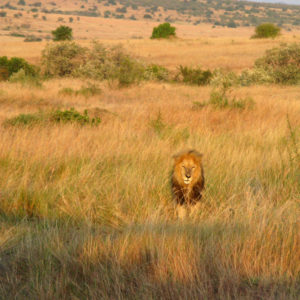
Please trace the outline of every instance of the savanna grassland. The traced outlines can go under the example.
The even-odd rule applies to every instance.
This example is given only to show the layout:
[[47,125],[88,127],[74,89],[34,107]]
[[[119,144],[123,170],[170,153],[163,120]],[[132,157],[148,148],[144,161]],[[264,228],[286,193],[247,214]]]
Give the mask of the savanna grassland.
[[[0,215],[0,296],[7,299],[298,299],[300,291],[300,246],[299,223],[300,175],[299,171],[300,103],[300,85],[258,85],[233,87],[230,94],[238,98],[251,97],[255,104],[247,109],[217,108],[211,105],[200,106],[195,104],[209,99],[213,86],[193,86],[180,83],[145,81],[121,89],[112,82],[64,77],[45,80],[41,85],[0,81]],[[285,35],[276,40],[264,41],[250,40],[247,34],[239,37],[222,36],[188,40],[180,39],[168,41],[130,40],[118,41],[135,56],[149,63],[158,63],[174,71],[178,65],[200,65],[205,68],[220,68],[236,72],[251,67],[256,59],[264,54],[265,50],[283,42],[298,41],[300,36]],[[170,172],[172,168],[172,155],[181,150],[192,148],[202,152],[206,183],[203,202],[182,220],[177,217],[170,190]],[[100,124],[57,123],[40,120],[30,126],[14,126],[6,121],[20,114],[72,109],[101,118]],[[39,65],[43,43],[25,43],[9,38],[1,41],[0,55],[19,56]],[[95,93],[70,93],[93,84],[98,87]],[[117,41],[102,40],[109,45]]]

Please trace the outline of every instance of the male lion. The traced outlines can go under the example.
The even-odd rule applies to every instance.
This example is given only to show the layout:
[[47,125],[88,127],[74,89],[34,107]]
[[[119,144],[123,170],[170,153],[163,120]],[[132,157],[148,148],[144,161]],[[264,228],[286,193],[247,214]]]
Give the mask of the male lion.
[[201,154],[194,150],[190,150],[178,154],[174,156],[175,163],[171,181],[172,185],[173,198],[177,203],[181,205],[186,204],[195,204],[202,198],[201,192],[204,188],[204,174],[202,164],[202,154]]

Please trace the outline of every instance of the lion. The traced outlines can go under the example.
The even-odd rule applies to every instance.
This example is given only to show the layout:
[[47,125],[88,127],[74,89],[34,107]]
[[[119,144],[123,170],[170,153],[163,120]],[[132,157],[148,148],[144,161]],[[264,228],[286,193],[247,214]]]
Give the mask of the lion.
[[194,205],[198,203],[202,197],[201,193],[204,188],[204,173],[202,163],[202,154],[201,154],[194,150],[190,150],[188,151],[182,152],[174,156],[174,168],[171,179],[173,198],[177,204],[182,205],[186,204]]

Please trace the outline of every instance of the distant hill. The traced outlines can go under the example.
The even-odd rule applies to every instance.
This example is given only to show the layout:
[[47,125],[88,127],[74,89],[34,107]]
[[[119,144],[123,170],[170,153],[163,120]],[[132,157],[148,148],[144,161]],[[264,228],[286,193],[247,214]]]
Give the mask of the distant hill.
[[[214,26],[222,26],[234,28],[242,26],[255,26],[264,22],[269,22],[274,23],[282,27],[300,26],[300,6],[274,3],[261,3],[261,0],[252,0],[255,2],[236,0],[131,0],[51,0],[47,1],[37,0],[12,0],[8,1],[0,1],[5,4],[0,5],[0,23],[5,24],[4,30],[15,27],[13,25],[20,23],[18,26],[22,26],[21,20],[31,18],[47,22],[47,15],[66,15],[57,18],[57,22],[72,22],[79,19],[82,16],[101,18],[108,18],[152,21],[176,23],[176,22],[193,24],[208,23]],[[300,1],[292,0],[279,0],[281,2],[287,2],[295,4]],[[263,0],[276,3],[277,0]]]

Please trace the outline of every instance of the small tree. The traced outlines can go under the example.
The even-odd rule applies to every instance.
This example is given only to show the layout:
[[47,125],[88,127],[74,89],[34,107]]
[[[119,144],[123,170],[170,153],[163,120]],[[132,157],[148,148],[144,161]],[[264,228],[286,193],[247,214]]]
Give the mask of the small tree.
[[54,41],[58,41],[71,40],[72,38],[72,28],[69,28],[71,27],[60,25],[56,30],[52,31],[53,39]]
[[162,38],[166,38],[175,37],[175,34],[176,28],[171,26],[170,23],[163,23],[158,26],[153,28],[153,30],[152,34],[151,39]]
[[273,38],[277,37],[280,33],[280,31],[281,29],[277,26],[271,23],[263,23],[265,24],[258,25],[255,29],[255,35],[252,36],[252,38]]

